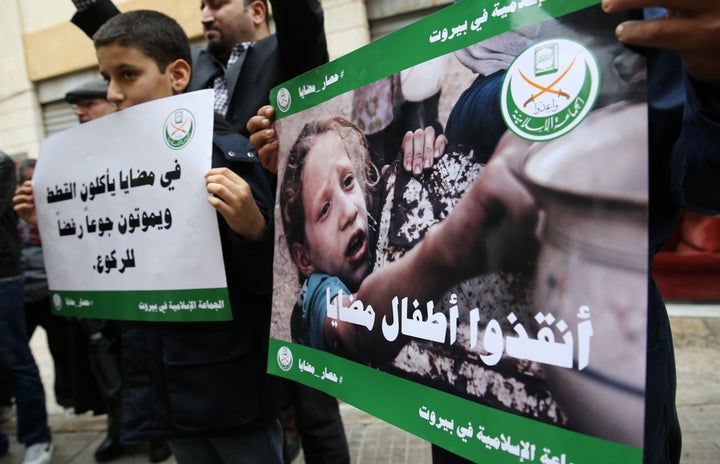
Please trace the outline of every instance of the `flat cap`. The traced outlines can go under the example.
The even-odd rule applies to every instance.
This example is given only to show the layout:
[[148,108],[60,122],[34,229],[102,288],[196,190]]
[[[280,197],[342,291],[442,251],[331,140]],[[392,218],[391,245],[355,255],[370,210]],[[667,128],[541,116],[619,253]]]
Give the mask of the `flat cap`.
[[105,99],[107,94],[108,86],[107,82],[101,79],[88,81],[72,89],[65,94],[65,99],[67,102],[72,104],[77,102],[80,98],[101,98]]

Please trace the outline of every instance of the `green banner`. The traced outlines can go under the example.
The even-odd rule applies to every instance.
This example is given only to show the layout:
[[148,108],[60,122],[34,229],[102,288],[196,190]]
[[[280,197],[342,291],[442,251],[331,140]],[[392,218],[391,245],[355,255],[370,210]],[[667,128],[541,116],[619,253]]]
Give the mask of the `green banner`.
[[276,110],[276,118],[279,119],[302,111],[419,63],[444,55],[508,31],[568,14],[601,3],[597,0],[526,0],[503,2],[467,0],[457,3],[341,57],[323,66],[314,69],[273,89],[269,100]]
[[233,320],[226,288],[209,289],[162,290],[148,291],[51,291],[51,300],[54,314],[59,316],[89,318],[125,320],[152,322],[183,322],[224,321]]
[[614,30],[628,15],[606,15],[596,1],[529,0],[494,2],[464,0],[278,87],[272,93],[279,144],[273,310],[268,372],[317,388],[467,459],[479,462],[516,463],[643,462],[647,288],[647,108],[644,58],[618,42]]
[[476,403],[394,376],[388,375],[378,370],[300,345],[271,339],[268,360],[268,373],[296,381],[326,392],[364,411],[438,445],[478,462],[507,463],[529,462],[578,464],[595,462],[618,463],[639,463],[642,459],[642,450],[585,435],[558,427],[534,421]]

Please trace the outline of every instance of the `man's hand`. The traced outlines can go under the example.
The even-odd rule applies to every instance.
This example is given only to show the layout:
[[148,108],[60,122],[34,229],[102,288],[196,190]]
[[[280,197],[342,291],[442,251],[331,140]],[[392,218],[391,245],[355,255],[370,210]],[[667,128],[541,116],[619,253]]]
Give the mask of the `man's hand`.
[[402,143],[403,161],[403,165],[406,171],[411,172],[416,176],[420,175],[423,170],[431,168],[435,160],[439,158],[444,154],[445,148],[448,142],[446,136],[442,134],[436,137],[435,131],[433,127],[429,126],[424,129],[418,129],[413,132],[409,131],[404,135]]
[[32,184],[30,180],[27,180],[16,190],[13,198],[14,210],[19,217],[31,224],[37,226],[38,221],[34,201]]
[[668,17],[643,21],[628,21],[620,24],[615,32],[622,44],[670,50],[677,52],[684,62],[687,73],[697,81],[720,86],[720,54],[718,50],[720,43],[720,0],[602,0],[602,8],[609,13],[656,6],[666,7],[668,11]]
[[232,230],[245,239],[258,239],[265,228],[266,221],[255,201],[249,184],[243,179],[232,171],[226,168],[213,168],[205,175],[207,191],[210,195],[208,201],[225,219]]
[[262,165],[269,171],[273,173],[277,173],[278,169],[277,163],[278,159],[279,142],[277,138],[273,123],[274,113],[272,106],[267,105],[260,108],[255,116],[251,117],[246,126],[251,135],[249,139],[251,143],[258,153],[259,159]]

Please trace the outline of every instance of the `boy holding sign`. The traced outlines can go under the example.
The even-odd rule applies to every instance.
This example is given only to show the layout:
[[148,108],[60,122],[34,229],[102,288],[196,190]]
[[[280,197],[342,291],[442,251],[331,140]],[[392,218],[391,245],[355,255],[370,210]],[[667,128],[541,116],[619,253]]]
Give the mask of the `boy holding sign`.
[[[275,382],[265,371],[271,305],[273,240],[271,213],[274,202],[273,179],[261,166],[247,139],[234,131],[222,118],[216,115],[213,142],[212,168],[205,176],[209,203],[217,210],[228,289],[234,321],[225,322],[184,323],[123,323],[122,337],[123,395],[122,439],[128,443],[167,437],[177,462],[229,462],[282,463],[282,430],[278,419]],[[108,82],[108,99],[117,106],[118,111],[146,102],[183,93],[191,77],[189,41],[181,27],[170,17],[154,11],[138,10],[119,15],[108,21],[93,37],[101,73]],[[24,218],[36,222],[31,183],[26,183],[15,193],[15,210]]]

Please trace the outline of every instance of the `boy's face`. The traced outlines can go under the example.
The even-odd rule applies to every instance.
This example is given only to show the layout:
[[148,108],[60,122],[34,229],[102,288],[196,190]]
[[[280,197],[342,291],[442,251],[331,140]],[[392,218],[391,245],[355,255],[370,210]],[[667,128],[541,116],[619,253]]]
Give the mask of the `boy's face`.
[[[108,89],[107,98],[111,103],[115,104],[118,111],[135,105],[181,93],[187,84],[179,81],[174,68],[178,62],[186,63],[182,60],[178,60],[172,63],[161,73],[155,61],[135,47],[125,47],[115,44],[98,47],[97,54],[100,72],[108,82]],[[189,64],[187,77],[189,78]]]
[[349,288],[357,288],[369,271],[368,215],[364,195],[346,150],[339,136],[331,131],[317,136],[316,142],[307,155],[302,174],[304,211],[306,218],[306,231],[307,245],[303,249],[310,272],[317,271],[339,277]]

